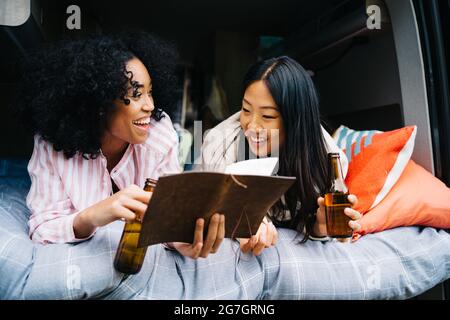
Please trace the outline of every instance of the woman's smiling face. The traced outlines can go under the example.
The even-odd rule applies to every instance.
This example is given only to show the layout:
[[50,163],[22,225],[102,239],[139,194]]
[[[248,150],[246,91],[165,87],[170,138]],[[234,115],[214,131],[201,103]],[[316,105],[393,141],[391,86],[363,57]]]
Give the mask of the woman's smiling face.
[[107,128],[104,141],[108,141],[108,143],[120,144],[125,145],[129,143],[134,144],[139,144],[143,143],[147,140],[151,114],[155,107],[152,95],[152,83],[148,71],[142,62],[138,58],[133,58],[127,62],[126,69],[128,73],[128,77],[132,76],[125,99],[128,99],[130,103],[128,105],[122,100],[118,98],[115,102],[116,108],[109,117],[107,123]]
[[244,94],[240,116],[240,123],[249,144],[251,151],[259,157],[265,157],[272,154],[279,154],[279,151],[284,142],[284,129],[282,117],[276,104],[265,83],[261,80],[254,82],[247,87]]

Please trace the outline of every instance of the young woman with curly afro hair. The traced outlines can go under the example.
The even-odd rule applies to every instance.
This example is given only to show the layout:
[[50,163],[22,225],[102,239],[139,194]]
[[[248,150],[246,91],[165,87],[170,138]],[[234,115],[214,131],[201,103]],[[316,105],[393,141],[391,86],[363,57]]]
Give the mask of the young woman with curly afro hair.
[[[170,106],[175,82],[174,71],[177,57],[172,47],[157,37],[143,32],[116,36],[92,36],[86,39],[62,41],[26,58],[17,107],[18,113],[25,126],[34,134],[34,150],[28,166],[32,184],[26,201],[31,213],[29,223],[31,240],[41,243],[73,243],[91,238],[97,229],[119,219],[129,221],[145,211],[151,194],[142,190],[146,178],[157,178],[162,174],[180,171],[178,160],[178,139],[169,116],[159,107]],[[205,257],[210,253],[216,252],[224,236],[224,216],[216,213],[211,219],[205,239],[203,239],[204,220],[198,218],[193,243],[170,243],[171,247],[190,258]]]

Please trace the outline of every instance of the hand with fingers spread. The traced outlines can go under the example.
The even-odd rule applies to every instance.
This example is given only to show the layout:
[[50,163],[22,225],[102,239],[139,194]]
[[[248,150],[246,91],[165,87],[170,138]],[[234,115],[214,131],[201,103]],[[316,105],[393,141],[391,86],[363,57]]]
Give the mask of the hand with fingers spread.
[[257,233],[250,238],[239,238],[240,246],[241,250],[245,253],[252,251],[253,254],[257,256],[261,254],[264,249],[276,244],[278,238],[278,234],[276,229],[272,222],[268,218],[264,217],[263,221],[258,229]]
[[134,221],[137,217],[142,217],[145,212],[152,193],[146,191],[135,185],[131,185],[103,200],[82,211],[75,217],[73,226],[75,234],[77,238],[84,238],[92,234],[97,227],[104,226],[114,221],[121,219],[130,222]]
[[[316,214],[316,222],[313,229],[313,236],[319,237],[323,237],[327,236],[326,217],[324,199],[323,197],[319,197],[317,201],[319,207]],[[361,227],[359,221],[363,215],[361,213],[351,208],[347,208],[343,211],[349,218],[350,216],[351,221],[349,221],[349,227],[353,229],[353,231],[358,231]],[[356,196],[351,194],[352,195],[348,195],[348,199],[353,208],[357,203],[358,201]]]
[[216,212],[210,219],[207,235],[205,241],[203,240],[204,223],[204,219],[202,218],[197,219],[194,234],[194,239],[192,244],[180,242],[173,242],[166,244],[170,247],[176,250],[184,256],[196,259],[199,257],[206,258],[211,253],[216,253],[225,235],[225,216]]

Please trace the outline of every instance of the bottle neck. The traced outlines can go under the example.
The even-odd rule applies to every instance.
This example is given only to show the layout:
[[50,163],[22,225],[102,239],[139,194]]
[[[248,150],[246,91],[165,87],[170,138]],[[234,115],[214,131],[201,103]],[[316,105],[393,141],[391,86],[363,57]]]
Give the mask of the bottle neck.
[[330,157],[330,165],[331,185],[330,192],[342,192],[346,193],[348,190],[344,180],[342,168],[339,157]]
[[144,191],[151,192],[153,192],[155,187],[157,186],[155,185],[146,183],[144,187]]

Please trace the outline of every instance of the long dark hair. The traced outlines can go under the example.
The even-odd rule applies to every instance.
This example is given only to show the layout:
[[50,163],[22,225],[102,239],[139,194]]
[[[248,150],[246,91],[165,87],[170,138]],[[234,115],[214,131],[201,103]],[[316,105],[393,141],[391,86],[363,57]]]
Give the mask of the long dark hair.
[[[280,200],[272,209],[272,218],[275,225],[296,229],[305,232],[302,242],[306,241],[310,235],[315,222],[315,214],[318,206],[317,199],[326,189],[328,185],[328,178],[327,151],[320,123],[319,102],[315,87],[310,76],[301,65],[294,60],[286,56],[282,56],[265,60],[257,63],[251,67],[244,78],[244,90],[255,81],[263,80],[279,109],[283,121],[285,133],[285,141],[279,151],[279,175],[296,176],[296,182],[285,195],[287,209]],[[286,217],[285,209],[289,210],[291,217]],[[300,207],[296,206],[299,201]]]

